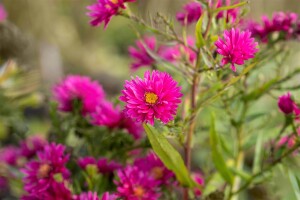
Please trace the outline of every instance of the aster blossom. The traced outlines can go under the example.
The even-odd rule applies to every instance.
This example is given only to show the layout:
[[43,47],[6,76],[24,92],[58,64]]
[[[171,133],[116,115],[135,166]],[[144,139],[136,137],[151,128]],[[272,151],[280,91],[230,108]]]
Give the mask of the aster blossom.
[[88,165],[96,165],[97,163],[97,161],[94,157],[88,156],[84,157],[82,157],[78,159],[77,163],[82,169],[86,169]]
[[73,198],[73,200],[100,200],[98,196],[97,192],[87,191],[89,192],[84,192],[78,195],[75,195]]
[[2,162],[13,166],[17,165],[18,157],[19,159],[21,155],[20,153],[20,149],[18,147],[12,146],[7,146],[1,149],[0,150],[0,163]]
[[149,54],[149,51],[156,52],[157,47],[156,46],[156,38],[152,36],[145,36],[143,39],[139,40],[136,41],[136,47],[132,46],[131,45],[128,49],[129,54],[133,61],[131,65],[131,69],[134,70],[136,70],[141,67],[147,67],[151,66],[155,63],[155,59]]
[[69,75],[60,83],[55,86],[53,90],[54,98],[58,103],[60,111],[69,112],[74,109],[73,106],[75,100],[80,100],[82,108],[81,109],[82,114],[85,114],[94,112],[100,101],[104,100],[105,94],[101,85],[97,81],[92,81],[89,77],[76,75]]
[[110,194],[109,192],[105,192],[102,196],[101,200],[117,200],[118,198],[119,197],[115,194]]
[[176,14],[176,18],[182,25],[186,25],[190,24],[194,22],[197,22],[201,15],[202,15],[203,11],[203,10],[200,3],[196,1],[192,1],[184,5],[183,10],[184,11],[181,11]]
[[103,174],[107,174],[112,173],[117,170],[121,168],[123,166],[117,162],[112,160],[113,161],[110,161],[106,158],[99,158],[99,160],[97,162],[98,171]]
[[[240,9],[238,8],[235,8],[224,11],[220,11],[217,15],[216,18],[219,19],[225,18],[225,19],[227,23],[229,22],[233,23],[235,22],[240,11]],[[230,6],[233,5],[231,0],[226,0],[225,2],[222,0],[218,0],[217,3],[217,8],[226,6]],[[213,4],[211,0],[209,3],[212,8]],[[235,3],[239,3],[239,1],[235,1]]]
[[221,54],[223,57],[222,62],[221,60],[222,65],[229,63],[231,64],[231,68],[235,73],[236,69],[235,64],[239,65],[243,65],[245,61],[249,59],[254,57],[255,53],[258,51],[257,47],[258,45],[251,36],[251,33],[248,31],[241,31],[241,32],[237,29],[232,28],[230,31],[225,30],[224,35],[224,39],[220,38],[215,42],[215,46],[217,47],[217,53]]
[[119,179],[120,180],[116,182],[118,195],[122,198],[126,199],[135,200],[156,200],[159,198],[160,194],[157,186],[159,185],[159,181],[156,180],[147,174],[142,171],[140,171],[137,167],[133,166],[128,166],[124,169],[117,172]]
[[113,16],[117,15],[120,9],[124,9],[126,8],[125,5],[126,2],[133,2],[136,0],[98,0],[97,3],[94,4],[86,7],[90,11],[86,14],[91,18],[90,24],[93,26],[98,26],[102,23],[104,23],[104,27],[105,29]]
[[65,146],[58,144],[52,143],[44,147],[44,150],[37,153],[38,160],[33,160],[27,163],[25,167],[21,170],[25,175],[23,179],[24,189],[30,194],[39,194],[44,192],[52,188],[58,186],[54,176],[60,176],[63,180],[67,180],[70,174],[68,170],[65,165],[69,159],[69,155],[64,154]]
[[278,106],[280,110],[284,113],[288,115],[289,114],[293,113],[294,111],[295,115],[296,115],[300,114],[299,112],[300,110],[297,105],[293,100],[291,95],[289,91],[288,93],[283,95],[278,98]]
[[45,145],[49,144],[48,143],[44,138],[38,135],[32,135],[34,136],[30,136],[25,140],[20,142],[20,150],[21,155],[29,159],[35,156],[37,152],[43,150]]
[[130,81],[126,81],[124,88],[122,91],[123,96],[120,97],[120,100],[126,103],[124,111],[128,116],[140,122],[144,122],[149,123],[152,125],[154,124],[154,118],[158,119],[165,124],[174,119],[174,115],[175,115],[182,96],[181,89],[177,84],[177,83],[169,74],[165,72],[160,72],[155,70],[151,73],[150,71],[146,71],[144,75],[144,80],[137,76]]

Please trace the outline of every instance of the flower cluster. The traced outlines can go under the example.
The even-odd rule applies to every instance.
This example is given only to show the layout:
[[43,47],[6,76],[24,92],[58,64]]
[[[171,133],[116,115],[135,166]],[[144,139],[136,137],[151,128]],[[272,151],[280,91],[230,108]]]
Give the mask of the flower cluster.
[[97,3],[94,4],[86,7],[90,11],[86,14],[91,18],[90,24],[93,26],[98,26],[102,23],[104,23],[104,27],[106,28],[112,17],[118,14],[119,14],[120,9],[124,9],[126,8],[125,5],[126,2],[133,2],[136,0],[98,0]]
[[270,20],[266,15],[262,16],[262,24],[259,23],[251,20],[246,23],[246,29],[247,29],[251,32],[253,36],[258,38],[263,42],[268,42],[271,38],[272,40],[271,36],[275,33],[277,33],[280,35],[275,39],[278,40],[282,39],[285,40],[289,39],[298,38],[299,36],[299,27],[300,21],[298,17],[298,14],[290,12],[275,12]]
[[145,122],[154,125],[154,118],[158,119],[164,123],[168,123],[169,121],[173,120],[177,110],[178,105],[181,101],[180,99],[182,95],[181,89],[169,74],[165,72],[154,71],[151,73],[150,71],[146,71],[143,79],[137,76],[136,78],[125,82],[125,88],[122,92],[123,95],[120,98],[120,100],[126,103],[124,112],[130,117],[140,122]]
[[236,72],[236,69],[235,64],[239,65],[243,65],[245,61],[249,59],[254,57],[255,53],[258,51],[257,47],[258,45],[251,36],[251,33],[248,31],[240,31],[237,29],[232,28],[230,31],[225,30],[224,35],[224,39],[220,38],[215,42],[215,46],[217,47],[217,52],[223,56],[222,62],[221,60],[222,65],[226,65],[228,63],[232,64],[231,65],[231,69]]

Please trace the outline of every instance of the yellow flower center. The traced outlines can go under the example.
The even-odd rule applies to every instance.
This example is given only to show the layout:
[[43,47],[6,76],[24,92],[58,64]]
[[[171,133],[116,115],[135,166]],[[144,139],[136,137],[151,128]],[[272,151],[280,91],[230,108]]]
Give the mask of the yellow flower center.
[[142,198],[145,192],[146,191],[142,188],[144,187],[138,186],[134,188],[134,195],[139,198]]
[[51,166],[48,164],[43,164],[39,167],[38,172],[38,176],[39,178],[43,178],[47,177],[51,169]]
[[110,0],[112,3],[117,4],[118,2],[118,0]]
[[150,104],[155,104],[157,102],[158,98],[158,97],[155,93],[151,92],[146,92],[145,95],[145,101]]
[[163,176],[163,168],[161,167],[155,167],[151,170],[151,174],[156,180],[162,178]]

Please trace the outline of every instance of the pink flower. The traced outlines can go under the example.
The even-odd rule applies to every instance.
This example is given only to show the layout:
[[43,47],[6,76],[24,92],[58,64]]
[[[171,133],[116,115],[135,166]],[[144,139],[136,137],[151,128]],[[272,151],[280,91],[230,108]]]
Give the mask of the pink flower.
[[197,22],[200,17],[202,14],[202,8],[200,3],[196,1],[192,1],[184,5],[183,10],[182,12],[178,12],[176,15],[176,19],[183,25],[187,25],[193,23],[193,22]]
[[114,107],[111,102],[103,101],[97,107],[95,112],[91,114],[92,122],[92,124],[100,126],[105,126],[109,128],[113,128],[118,127],[122,118],[121,114],[120,109],[119,107],[114,108]]
[[182,96],[181,89],[169,74],[165,72],[160,72],[155,70],[151,73],[150,71],[146,71],[143,79],[137,76],[136,78],[125,82],[125,88],[122,92],[123,96],[120,97],[120,100],[126,103],[124,112],[130,117],[140,122],[144,122],[149,123],[152,125],[154,124],[154,118],[161,120],[165,124],[174,119],[178,106],[181,101],[180,99]]
[[278,102],[278,106],[280,110],[284,113],[288,115],[289,114],[293,113],[294,112],[298,117],[299,111],[300,109],[298,108],[296,104],[291,97],[291,95],[288,91],[288,93],[279,97]]
[[116,170],[120,169],[122,166],[122,165],[114,161],[110,161],[110,163],[107,158],[100,158],[97,163],[98,171],[103,174],[108,174],[112,173]]
[[24,189],[30,194],[38,194],[43,193],[52,189],[57,186],[56,183],[55,176],[59,176],[64,180],[68,179],[70,174],[68,170],[65,165],[69,158],[69,155],[65,155],[64,150],[65,152],[65,146],[59,144],[52,143],[46,146],[45,146],[44,150],[37,153],[38,157],[38,160],[34,160],[27,163],[24,169],[21,170],[25,175],[23,179]]
[[83,157],[79,158],[77,162],[79,166],[83,169],[87,169],[85,168],[89,165],[96,165],[97,163],[96,159],[95,158],[90,156],[85,156],[87,157]]
[[162,58],[167,61],[175,64],[179,61],[183,60],[187,61],[191,63],[194,63],[196,60],[197,55],[196,54],[190,47],[194,47],[195,45],[195,43],[194,38],[193,38],[189,36],[187,39],[187,42],[188,46],[182,45],[184,44],[177,44],[173,46],[161,46],[158,51],[158,55]]
[[79,195],[75,195],[73,198],[73,200],[99,200],[99,198],[97,192],[87,191],[89,192],[84,192]]
[[[217,14],[216,18],[218,19],[225,18],[227,23],[229,22],[234,23],[237,18],[238,15],[240,10],[239,8],[233,8],[235,9],[230,9],[225,11],[221,11]],[[231,3],[231,0],[226,0],[225,2],[222,0],[218,0],[217,7],[217,8],[226,6],[235,5]],[[213,4],[210,0],[210,5],[212,6]],[[237,3],[240,1],[235,1],[235,3]]]
[[119,181],[116,182],[118,194],[121,198],[133,200],[156,200],[159,198],[160,194],[157,186],[158,186],[159,182],[154,179],[146,173],[145,174],[142,170],[141,172],[137,167],[127,166],[124,170],[120,170],[118,171]]
[[251,38],[251,33],[248,31],[243,31],[241,32],[237,29],[232,28],[230,31],[225,30],[224,35],[224,39],[220,38],[215,42],[215,44],[217,48],[217,52],[222,55],[223,55],[222,64],[223,65],[230,63],[231,65],[231,69],[236,72],[236,69],[235,64],[239,65],[243,65],[245,61],[249,59],[254,57],[255,53],[258,51],[257,47],[258,43],[254,42],[254,38]]
[[0,163],[3,162],[9,165],[16,166],[17,164],[18,157],[19,159],[21,155],[20,153],[20,149],[14,146],[7,146],[1,149],[0,150]]
[[118,196],[114,194],[110,194],[109,192],[105,192],[102,197],[101,200],[117,200]]
[[[202,186],[204,185],[204,179],[201,173],[192,173],[192,177],[196,183],[197,183]],[[202,195],[202,191],[198,188],[195,188],[194,190],[194,194],[198,197]]]
[[98,26],[102,23],[104,23],[104,28],[106,28],[109,22],[113,16],[117,15],[120,9],[124,9],[126,8],[125,5],[126,2],[132,2],[136,0],[98,0],[97,3],[94,4],[86,7],[90,11],[86,14],[91,18],[90,24],[93,26]]
[[[293,148],[296,143],[297,139],[297,136],[296,138],[295,134],[289,134],[291,135],[283,136],[279,141],[277,145],[279,149],[281,147],[286,147],[290,149]],[[300,136],[300,128],[298,128],[297,133],[298,133],[298,137]],[[296,149],[295,153],[299,152]]]
[[127,117],[123,112],[122,114],[122,123],[120,127],[126,129],[128,133],[132,135],[134,139],[141,139],[143,136],[144,130],[142,124],[139,122],[133,121],[131,118]]
[[62,82],[55,86],[53,90],[54,98],[58,101],[59,105],[59,109],[62,111],[69,112],[73,110],[73,105],[75,100],[80,100],[82,105],[82,114],[85,114],[94,112],[99,103],[103,100],[105,95],[101,85],[95,81],[91,81],[89,77],[76,75],[68,75]]
[[155,59],[148,53],[149,50],[155,52],[156,52],[156,38],[152,36],[150,37],[145,37],[141,40],[138,40],[136,41],[136,45],[137,47],[130,46],[128,49],[130,57],[133,59],[133,63],[131,64],[131,68],[132,70],[136,70],[141,67],[148,67],[154,64],[155,63]]
[[3,5],[1,3],[0,6],[0,22],[4,21],[7,17],[7,13]]
[[135,166],[137,167],[139,171],[144,171],[142,172],[147,173],[161,184],[164,185],[168,185],[174,176],[174,173],[166,168],[162,161],[159,159],[155,153],[151,152],[146,157],[137,159],[135,160],[134,165]]
[[39,135],[32,135],[34,136],[30,136],[25,140],[20,142],[21,151],[21,155],[27,158],[28,159],[30,159],[35,156],[37,152],[43,150],[45,145],[49,144],[48,143],[44,138]]

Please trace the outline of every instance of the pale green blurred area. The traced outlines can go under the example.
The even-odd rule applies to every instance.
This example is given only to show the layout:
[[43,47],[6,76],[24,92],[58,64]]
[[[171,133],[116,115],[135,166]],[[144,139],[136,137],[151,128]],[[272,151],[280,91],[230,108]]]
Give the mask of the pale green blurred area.
[[[133,27],[134,23],[120,17],[114,17],[105,31],[102,26],[98,27],[93,27],[89,25],[89,19],[86,15],[87,11],[85,7],[95,2],[95,0],[2,0],[0,2],[4,4],[8,12],[8,20],[19,28],[22,34],[27,37],[32,48],[29,49],[31,57],[27,58],[21,65],[40,72],[39,84],[37,90],[44,94],[48,94],[52,85],[61,79],[64,75],[68,73],[89,75],[101,82],[106,90],[112,97],[116,97],[122,88],[123,81],[129,78],[132,74],[129,69],[130,61],[128,57],[127,49],[129,45],[133,45],[136,38],[137,38],[136,31]],[[155,16],[156,12],[161,12],[168,17],[175,20],[175,14],[186,1],[180,0],[138,0],[135,4],[130,6],[131,11],[149,21],[150,16]],[[269,16],[275,11],[292,11],[300,14],[300,0],[251,0],[249,6],[249,18],[260,19],[261,14],[266,14]],[[283,186],[273,191],[267,191],[265,186],[256,190],[259,193],[252,199],[281,199],[292,200],[296,198],[291,189],[292,187],[284,170],[279,169],[274,171],[276,183],[272,183],[269,185]],[[300,48],[299,43],[291,42],[289,48],[292,48],[294,55],[289,57],[284,67],[288,68],[299,66],[300,62]],[[29,129],[32,134],[37,132],[46,133],[50,125],[49,121],[28,120]],[[275,108],[276,101],[270,98],[266,98],[261,101],[272,101],[272,103],[256,108],[265,111],[270,110]],[[258,74],[262,79],[268,75],[267,73]],[[176,24],[176,29],[180,34],[180,25]],[[276,196],[268,197],[269,192]],[[274,190],[274,187],[270,187],[270,190]],[[192,29],[189,34],[193,34]],[[141,74],[140,70],[137,74]]]

